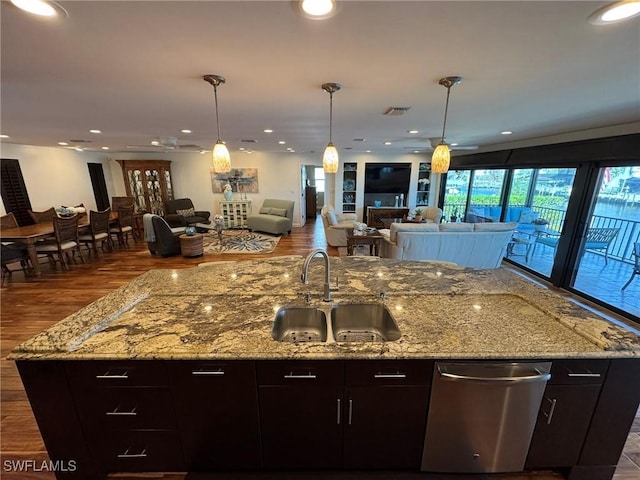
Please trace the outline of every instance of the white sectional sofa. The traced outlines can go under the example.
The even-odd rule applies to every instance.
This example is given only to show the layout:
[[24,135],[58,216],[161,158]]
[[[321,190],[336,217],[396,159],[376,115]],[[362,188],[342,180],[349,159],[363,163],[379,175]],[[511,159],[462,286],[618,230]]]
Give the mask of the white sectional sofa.
[[380,257],[407,260],[432,260],[453,262],[461,266],[479,269],[495,268],[499,267],[506,252],[507,246],[517,225],[515,222],[508,223],[493,222],[489,223],[460,223],[392,224],[390,230],[381,230],[384,236],[381,246]]

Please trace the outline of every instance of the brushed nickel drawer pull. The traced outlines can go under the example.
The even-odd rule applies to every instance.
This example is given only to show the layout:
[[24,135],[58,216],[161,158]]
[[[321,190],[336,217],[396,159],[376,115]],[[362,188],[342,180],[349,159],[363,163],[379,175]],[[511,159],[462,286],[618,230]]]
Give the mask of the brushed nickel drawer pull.
[[128,379],[128,371],[126,371],[122,374],[110,374],[110,371],[108,371],[102,375],[96,375],[97,380],[98,379]]
[[597,378],[601,377],[601,374],[599,373],[568,373],[568,377],[580,377]]
[[220,369],[221,370],[202,370],[192,371],[192,375],[201,376],[221,376],[225,375],[225,374],[224,370]]
[[348,424],[351,425],[352,423],[353,405],[353,400],[351,399],[350,398],[349,403],[348,420]]
[[341,423],[341,399],[337,399],[337,424],[340,425]]
[[129,449],[128,449],[122,454],[118,454],[117,457],[120,458],[142,458],[147,457],[146,449],[143,449],[142,452],[135,454],[129,454]]
[[135,407],[133,410],[129,411],[119,411],[118,408],[120,407],[116,407],[113,411],[109,411],[104,413],[108,416],[137,416],[137,413]]
[[547,398],[547,399],[551,404],[550,409],[548,414],[544,412],[544,414],[547,418],[547,425],[550,425],[552,421],[552,417],[553,417],[557,402],[557,399],[551,399]]
[[290,374],[285,374],[284,377],[286,379],[315,379],[318,377],[310,372],[307,374],[297,375],[299,374],[293,374],[293,372],[288,373]]
[[390,374],[376,373],[378,374],[374,374],[374,378],[406,378],[407,376],[406,374],[398,373],[394,374]]

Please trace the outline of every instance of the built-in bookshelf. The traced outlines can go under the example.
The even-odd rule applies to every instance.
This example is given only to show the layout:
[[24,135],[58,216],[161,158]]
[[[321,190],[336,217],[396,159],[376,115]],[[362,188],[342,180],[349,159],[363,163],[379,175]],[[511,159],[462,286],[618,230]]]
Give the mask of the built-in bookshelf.
[[344,163],[343,168],[343,182],[342,205],[342,212],[356,212],[356,201],[357,179],[357,163]]

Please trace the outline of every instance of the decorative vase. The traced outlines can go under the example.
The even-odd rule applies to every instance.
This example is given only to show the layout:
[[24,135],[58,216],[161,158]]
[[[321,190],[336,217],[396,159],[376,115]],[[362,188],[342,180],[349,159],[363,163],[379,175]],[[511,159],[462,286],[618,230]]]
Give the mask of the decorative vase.
[[233,196],[233,192],[231,191],[224,191],[224,194],[225,200],[230,201],[232,200]]
[[185,234],[188,236],[194,236],[197,232],[196,233],[196,228],[193,226],[187,226],[185,229]]

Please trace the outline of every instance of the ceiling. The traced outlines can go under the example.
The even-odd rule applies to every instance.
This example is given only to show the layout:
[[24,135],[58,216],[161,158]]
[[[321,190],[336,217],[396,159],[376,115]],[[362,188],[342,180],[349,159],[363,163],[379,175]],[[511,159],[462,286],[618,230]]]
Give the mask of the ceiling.
[[[446,140],[487,149],[511,142],[640,121],[640,20],[605,26],[590,25],[586,17],[608,2],[590,1],[407,1],[343,1],[334,17],[321,21],[303,18],[292,1],[60,1],[69,17],[51,21],[33,17],[3,0],[1,6],[1,133],[10,136],[2,142],[55,147],[62,140],[94,151],[107,146],[110,152],[170,150],[173,136],[184,151],[201,148],[209,150],[216,139],[213,87],[202,79],[203,74],[220,74],[228,81],[218,88],[221,136],[233,154],[241,147],[250,151],[285,152],[287,147],[303,153],[322,152],[329,138],[329,95],[321,89],[322,82],[339,82],[343,88],[334,95],[333,140],[341,152],[400,153],[429,150],[429,139],[441,136],[446,90],[437,83],[442,76],[459,75],[464,80],[451,89]],[[390,107],[412,107],[402,116],[389,116],[383,114]],[[165,146],[153,147],[150,142],[163,137]],[[102,134],[90,134],[89,129],[100,129]]]

